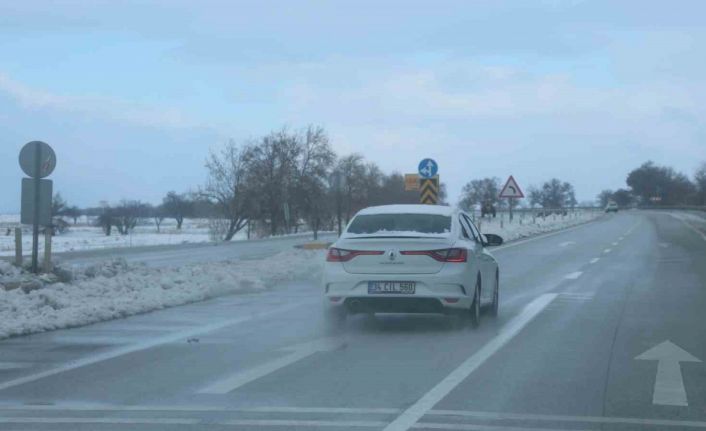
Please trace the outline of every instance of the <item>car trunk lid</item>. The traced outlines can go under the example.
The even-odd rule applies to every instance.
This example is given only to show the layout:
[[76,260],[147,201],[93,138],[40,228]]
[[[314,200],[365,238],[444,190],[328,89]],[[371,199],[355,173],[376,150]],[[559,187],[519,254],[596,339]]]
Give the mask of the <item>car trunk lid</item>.
[[374,251],[383,252],[379,254],[368,254],[356,256],[350,260],[342,263],[346,272],[356,274],[429,274],[438,273],[443,267],[444,263],[426,255],[410,255],[400,254],[404,251],[420,251],[446,249],[452,246],[452,242],[447,238],[376,237],[364,238],[347,239],[338,243],[337,247],[348,250]]

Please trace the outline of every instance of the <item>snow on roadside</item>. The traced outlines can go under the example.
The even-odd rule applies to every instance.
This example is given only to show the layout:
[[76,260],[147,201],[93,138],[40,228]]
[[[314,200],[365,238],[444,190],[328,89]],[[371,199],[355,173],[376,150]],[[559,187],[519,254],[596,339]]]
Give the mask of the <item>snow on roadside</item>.
[[544,218],[539,217],[535,219],[528,215],[520,216],[516,215],[512,223],[508,222],[507,218],[503,219],[502,225],[500,215],[494,219],[477,219],[476,223],[482,233],[491,233],[499,235],[507,242],[573,226],[593,220],[604,214],[601,210],[586,210],[573,213],[569,213],[565,216],[557,215],[550,215]]
[[262,291],[281,281],[299,279],[311,279],[320,276],[324,251],[300,250],[283,251],[266,260],[241,261],[198,264],[175,268],[150,268],[140,265],[128,265],[122,262],[117,265],[90,268],[77,275],[72,284],[57,283],[25,293],[22,289],[0,290],[0,339],[12,336],[83,325],[127,316],[148,311],[185,304],[231,293]]

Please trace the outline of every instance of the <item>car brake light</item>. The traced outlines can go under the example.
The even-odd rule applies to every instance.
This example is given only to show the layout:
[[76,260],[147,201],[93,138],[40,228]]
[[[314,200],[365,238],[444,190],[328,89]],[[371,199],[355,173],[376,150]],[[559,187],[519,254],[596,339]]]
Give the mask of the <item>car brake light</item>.
[[364,255],[381,255],[385,252],[381,251],[369,250],[348,250],[331,247],[328,251],[326,261],[331,262],[346,262],[352,259],[357,256]]
[[401,251],[400,254],[405,255],[424,255],[429,256],[438,261],[443,262],[448,262],[457,263],[466,262],[468,254],[466,248],[447,248],[449,249],[429,250],[423,250]]

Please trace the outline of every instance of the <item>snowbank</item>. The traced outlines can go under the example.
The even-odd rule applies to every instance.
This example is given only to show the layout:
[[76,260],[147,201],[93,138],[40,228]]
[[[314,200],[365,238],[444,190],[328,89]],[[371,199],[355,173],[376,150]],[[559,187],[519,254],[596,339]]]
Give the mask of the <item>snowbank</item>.
[[596,219],[604,214],[601,210],[586,210],[573,213],[569,213],[565,216],[559,215],[552,215],[542,218],[539,217],[535,218],[528,214],[524,214],[516,215],[512,223],[509,222],[506,214],[498,215],[494,220],[493,218],[477,219],[476,223],[482,233],[493,233],[501,236],[505,242],[511,241],[577,225]]
[[76,326],[123,317],[143,312],[194,302],[229,293],[261,291],[285,280],[317,278],[320,274],[324,251],[293,250],[282,252],[266,260],[210,263],[193,265],[177,268],[150,268],[140,265],[129,265],[121,260],[86,269],[76,274],[73,284],[57,283],[26,293],[21,289],[8,290],[0,289],[0,338]]

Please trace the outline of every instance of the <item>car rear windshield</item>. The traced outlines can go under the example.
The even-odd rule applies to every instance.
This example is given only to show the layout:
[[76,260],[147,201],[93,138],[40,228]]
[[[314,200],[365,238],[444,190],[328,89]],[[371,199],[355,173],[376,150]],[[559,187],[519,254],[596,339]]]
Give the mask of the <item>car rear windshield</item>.
[[450,232],[451,226],[451,216],[432,214],[369,214],[367,215],[359,215],[354,218],[347,230],[347,234],[387,234],[398,235],[403,234],[407,235],[422,234],[446,234]]

